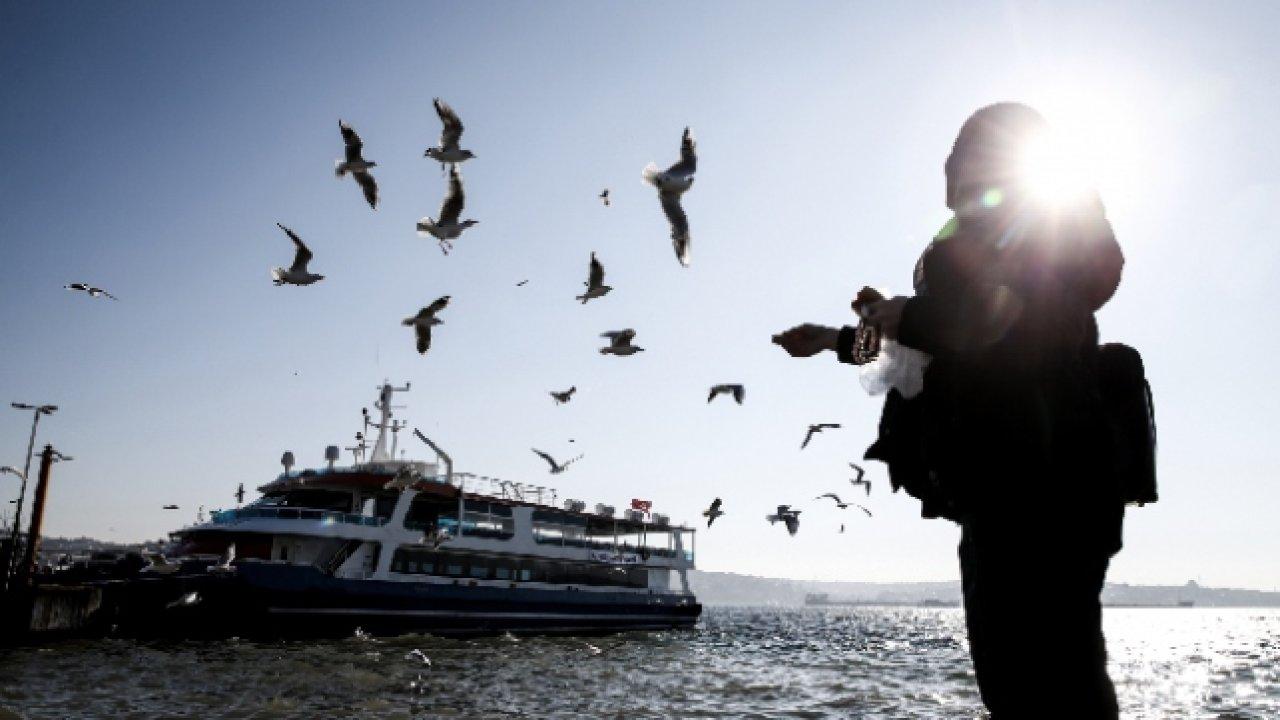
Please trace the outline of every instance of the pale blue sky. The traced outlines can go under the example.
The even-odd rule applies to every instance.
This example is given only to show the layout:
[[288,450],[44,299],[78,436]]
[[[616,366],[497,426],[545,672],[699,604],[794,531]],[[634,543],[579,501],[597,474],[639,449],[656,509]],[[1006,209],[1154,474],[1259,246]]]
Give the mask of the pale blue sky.
[[[778,3],[163,4],[74,2],[0,5],[0,129],[7,142],[0,182],[0,399],[61,404],[40,435],[77,459],[56,469],[47,531],[124,540],[159,536],[204,506],[226,506],[238,481],[253,486],[274,477],[282,450],[319,465],[325,444],[347,444],[380,380],[413,381],[408,417],[452,452],[461,469],[540,484],[550,478],[528,447],[587,457],[556,481],[563,496],[623,505],[637,495],[690,522],[713,496],[724,496],[727,515],[697,541],[701,568],[810,579],[927,580],[956,577],[953,526],[916,519],[916,503],[888,489],[878,465],[871,521],[809,500],[847,487],[845,465],[870,442],[880,407],[834,359],[795,361],[768,343],[771,334],[801,321],[849,322],[848,299],[863,283],[906,290],[916,255],[944,218],[941,163],[964,116],[989,101],[1025,100],[1098,139],[1103,193],[1128,261],[1121,290],[1099,316],[1103,335],[1141,348],[1155,389],[1161,432],[1161,503],[1132,512],[1112,580],[1280,587],[1276,427],[1280,208],[1280,5],[1262,4]],[[467,216],[481,220],[448,258],[412,232],[415,220],[436,211],[444,185],[437,166],[420,155],[439,133],[430,98],[449,100],[467,123]],[[685,198],[694,237],[692,269],[677,266],[654,192],[639,182],[645,162],[671,163],[686,123],[699,138],[699,181]],[[352,182],[334,180],[341,117],[363,135],[384,202],[371,213]],[[292,256],[277,220],[296,229],[317,254],[311,269],[328,277],[312,288],[272,287],[267,270]],[[444,293],[455,296],[429,355],[420,359],[399,319]],[[30,416],[0,411],[0,464],[22,464]],[[615,292],[583,308],[574,303],[591,249],[599,252]],[[598,332],[633,326],[647,352],[628,359],[598,356]],[[796,539],[762,518],[778,502],[806,508]],[[709,384],[746,382],[746,406],[704,403]],[[111,289],[121,302],[97,302],[61,289],[77,279]],[[845,422],[798,453],[806,423]],[[554,408],[547,390],[579,386],[572,404]],[[594,195],[608,185],[615,206],[602,209]],[[0,496],[14,495],[14,478],[0,475]]]

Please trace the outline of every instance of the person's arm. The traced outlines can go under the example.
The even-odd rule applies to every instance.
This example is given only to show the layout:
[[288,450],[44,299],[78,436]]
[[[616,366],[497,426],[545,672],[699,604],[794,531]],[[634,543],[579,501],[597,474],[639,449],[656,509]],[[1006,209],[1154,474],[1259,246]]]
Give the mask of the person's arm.
[[837,351],[842,329],[806,323],[772,336],[772,342],[780,346],[793,357],[810,357],[825,351]]

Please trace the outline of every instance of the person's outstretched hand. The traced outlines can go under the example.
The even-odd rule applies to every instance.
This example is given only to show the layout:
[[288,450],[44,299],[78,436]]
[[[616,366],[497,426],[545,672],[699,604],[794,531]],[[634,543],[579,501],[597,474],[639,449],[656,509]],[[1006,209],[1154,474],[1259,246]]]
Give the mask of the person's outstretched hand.
[[863,311],[863,316],[867,322],[877,326],[885,336],[891,339],[897,339],[899,327],[905,305],[911,298],[907,296],[895,296],[895,297],[866,305]]
[[826,350],[835,350],[840,329],[810,323],[806,323],[772,336],[772,342],[780,346],[793,357],[810,357]]

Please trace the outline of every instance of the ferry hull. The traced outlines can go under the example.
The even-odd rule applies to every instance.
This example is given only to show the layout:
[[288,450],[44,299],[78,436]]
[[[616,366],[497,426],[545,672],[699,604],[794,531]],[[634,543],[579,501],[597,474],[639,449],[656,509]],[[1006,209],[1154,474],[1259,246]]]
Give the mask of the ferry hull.
[[511,587],[474,586],[462,578],[455,584],[415,583],[333,578],[312,567],[244,564],[226,575],[188,576],[136,580],[123,587],[116,631],[125,635],[175,637],[343,637],[361,631],[377,635],[416,633],[468,635],[508,632],[580,634],[693,627],[701,612],[701,605],[688,596]]

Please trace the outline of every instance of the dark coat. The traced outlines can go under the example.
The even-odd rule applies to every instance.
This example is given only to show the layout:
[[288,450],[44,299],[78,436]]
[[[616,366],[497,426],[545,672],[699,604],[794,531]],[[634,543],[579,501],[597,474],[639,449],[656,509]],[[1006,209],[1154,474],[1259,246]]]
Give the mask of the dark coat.
[[925,501],[924,513],[957,519],[972,515],[1028,519],[1039,524],[1061,519],[1063,527],[1091,526],[1091,538],[1113,552],[1119,548],[1119,521],[1124,511],[1114,468],[1112,439],[1099,392],[1097,373],[1098,332],[1093,313],[1110,298],[1118,286],[1123,257],[1100,204],[1068,217],[1015,217],[996,210],[981,218],[950,222],[923,254],[916,269],[916,294],[905,306],[899,331],[899,342],[933,355],[921,395],[908,401],[892,395],[886,402],[880,437],[867,456],[888,461],[896,480]]

